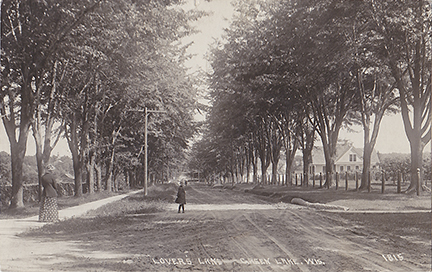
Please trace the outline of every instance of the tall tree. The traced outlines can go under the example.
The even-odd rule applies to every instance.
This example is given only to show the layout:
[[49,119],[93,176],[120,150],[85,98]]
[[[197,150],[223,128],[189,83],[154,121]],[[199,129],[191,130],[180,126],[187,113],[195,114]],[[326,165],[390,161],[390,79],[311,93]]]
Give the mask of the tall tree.
[[406,134],[410,144],[411,152],[411,182],[407,191],[416,190],[417,186],[425,190],[422,179],[418,180],[417,169],[422,170],[422,156],[425,145],[431,141],[431,59],[432,45],[431,38],[432,26],[430,22],[432,18],[430,1],[421,0],[417,1],[391,1],[372,0],[368,1],[376,31],[380,36],[382,59],[389,67],[399,93],[402,117]]
[[44,79],[41,85],[37,87],[35,99],[35,111],[31,126],[32,128],[36,149],[36,157],[38,172],[38,178],[39,186],[38,190],[39,200],[41,199],[42,189],[41,178],[44,170],[44,166],[48,163],[53,149],[59,141],[63,130],[57,114],[58,108],[57,80],[63,80],[64,72],[58,77],[57,75],[59,68],[58,62],[56,61],[50,73],[50,77],[46,77],[52,81],[46,83]]
[[1,62],[2,70],[2,100],[0,109],[10,144],[12,160],[12,191],[11,208],[18,208],[23,207],[22,170],[23,159],[25,155],[28,135],[35,109],[35,98],[38,90],[41,86],[55,54],[65,39],[77,26],[87,14],[97,6],[100,1],[85,1],[78,4],[73,1],[63,1],[59,3],[55,1],[25,1],[7,0],[1,2],[2,24]]
[[310,124],[316,124],[317,132],[321,138],[326,162],[326,184],[331,185],[337,141],[340,130],[344,124],[349,124],[350,116],[355,109],[358,97],[355,93],[354,78],[352,74],[353,62],[346,43],[346,32],[351,29],[350,18],[353,12],[348,1],[294,1],[271,5],[268,12],[270,16],[268,20],[272,26],[266,37],[273,53],[270,58],[272,64],[277,67],[273,72],[278,78],[279,84],[284,84],[291,93],[291,98],[295,98],[305,111],[304,116],[310,119]]
[[357,71],[358,89],[360,96],[360,107],[361,122],[363,127],[364,135],[363,166],[360,189],[366,189],[368,184],[368,180],[371,164],[371,158],[378,135],[381,122],[386,112],[396,112],[395,105],[399,97],[397,95],[391,82],[388,82],[389,78],[382,72],[382,67],[368,68],[364,67]]

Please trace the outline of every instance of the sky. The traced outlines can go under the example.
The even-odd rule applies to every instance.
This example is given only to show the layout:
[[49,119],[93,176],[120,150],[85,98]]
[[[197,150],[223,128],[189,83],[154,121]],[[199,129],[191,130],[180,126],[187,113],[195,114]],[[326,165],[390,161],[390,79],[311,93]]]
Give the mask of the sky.
[[[202,0],[189,0],[183,7],[186,9],[197,9],[209,12],[209,16],[204,17],[195,22],[195,26],[200,32],[184,40],[184,43],[193,42],[188,52],[194,56],[187,64],[193,72],[200,69],[206,71],[209,65],[205,57],[210,45],[217,39],[220,39],[223,33],[223,29],[228,27],[231,18],[234,12],[229,0],[213,0],[209,2]],[[402,118],[400,114],[393,114],[395,115],[385,116],[382,123],[375,148],[379,153],[410,153],[410,147],[403,126]],[[361,126],[351,127],[351,131],[342,130],[338,138],[349,140],[354,146],[359,148],[363,147],[363,131]],[[0,151],[10,152],[9,142],[5,132],[3,122],[1,122],[0,129]],[[61,156],[65,155],[70,156],[69,149],[65,140],[61,140],[51,154]],[[30,132],[28,142],[27,155],[35,155],[35,150],[34,139]],[[424,152],[431,151],[430,143],[425,148]],[[320,145],[320,140],[318,137],[315,145]]]

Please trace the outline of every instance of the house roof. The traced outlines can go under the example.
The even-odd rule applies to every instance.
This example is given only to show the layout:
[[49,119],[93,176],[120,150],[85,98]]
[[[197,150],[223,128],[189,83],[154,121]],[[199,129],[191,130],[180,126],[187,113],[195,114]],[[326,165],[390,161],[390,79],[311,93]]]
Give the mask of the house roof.
[[[378,158],[378,154],[375,149],[372,151],[371,158],[371,163],[374,164],[379,163],[380,161],[379,156]],[[358,154],[359,154],[360,157],[363,161],[363,148],[352,148],[357,151],[355,152]]]
[[[356,148],[349,144],[346,144],[342,145],[337,145],[335,160],[336,163],[343,155],[344,155],[349,151],[351,150],[352,152],[356,153],[358,157],[362,160],[363,160],[363,148]],[[314,146],[312,153],[312,163],[315,164],[325,164],[325,160],[323,148],[322,146]],[[371,156],[371,163],[374,164],[379,163],[379,159],[376,150],[374,149]]]

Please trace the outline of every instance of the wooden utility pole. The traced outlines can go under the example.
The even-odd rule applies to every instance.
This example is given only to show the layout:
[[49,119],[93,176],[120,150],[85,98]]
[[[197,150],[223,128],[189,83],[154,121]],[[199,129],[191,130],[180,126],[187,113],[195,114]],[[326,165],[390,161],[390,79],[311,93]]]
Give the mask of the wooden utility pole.
[[145,107],[144,110],[127,110],[129,111],[140,112],[144,112],[145,114],[145,122],[144,139],[145,143],[144,144],[144,196],[147,196],[148,192],[148,144],[147,146],[148,138],[148,114],[151,113],[166,113],[166,111],[160,110],[152,110]]

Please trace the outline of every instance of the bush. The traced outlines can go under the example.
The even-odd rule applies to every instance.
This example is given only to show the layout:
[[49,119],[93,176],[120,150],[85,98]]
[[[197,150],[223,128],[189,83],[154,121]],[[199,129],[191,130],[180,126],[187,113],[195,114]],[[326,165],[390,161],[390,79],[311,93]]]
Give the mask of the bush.
[[[380,165],[381,169],[385,171],[387,179],[394,181],[398,180],[398,172],[402,173],[406,180],[410,180],[411,171],[410,166],[411,168],[411,163],[410,154],[401,154],[394,153],[390,154],[380,154],[380,158],[381,162]],[[424,180],[431,180],[431,153],[423,153],[423,166]]]

